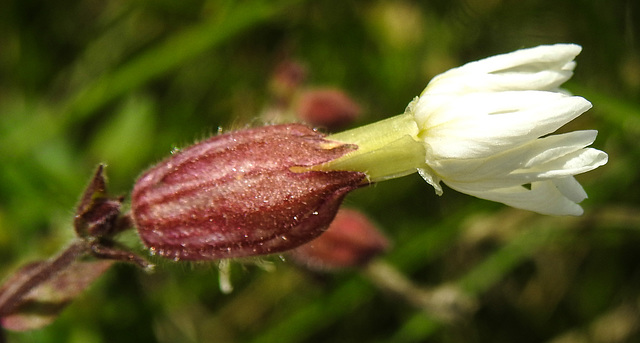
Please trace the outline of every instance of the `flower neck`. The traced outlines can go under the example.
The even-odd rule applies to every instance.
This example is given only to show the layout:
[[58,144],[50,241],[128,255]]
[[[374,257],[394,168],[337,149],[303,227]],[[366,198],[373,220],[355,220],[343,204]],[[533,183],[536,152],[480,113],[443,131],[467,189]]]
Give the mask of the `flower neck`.
[[394,117],[350,130],[327,136],[326,139],[343,143],[354,144],[358,146],[357,150],[349,153],[337,159],[311,168],[311,170],[343,170],[364,172],[367,176],[369,182],[376,182],[407,175],[416,172],[418,168],[424,166],[426,153],[423,142],[417,137],[419,130],[412,113],[406,113]]

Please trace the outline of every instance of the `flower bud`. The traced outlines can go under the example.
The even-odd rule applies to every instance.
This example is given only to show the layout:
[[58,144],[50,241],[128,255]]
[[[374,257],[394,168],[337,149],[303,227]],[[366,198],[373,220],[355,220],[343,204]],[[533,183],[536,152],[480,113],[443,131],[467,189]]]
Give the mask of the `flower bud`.
[[173,259],[203,260],[268,254],[288,250],[310,241],[322,233],[333,219],[345,195],[350,191],[361,186],[365,178],[365,173],[348,171],[294,171],[330,161],[358,148],[353,145],[337,143],[324,139],[324,135],[304,125],[288,124],[247,129],[216,136],[180,151],[144,173],[137,182],[132,193],[132,216],[142,241],[154,253]]
[[364,214],[358,211],[349,209],[341,209],[325,233],[312,241],[293,250],[289,254],[293,260],[313,270],[328,270],[340,268],[356,267],[365,265],[373,258],[386,250],[389,246],[389,241]]
[[307,70],[302,64],[294,60],[286,60],[277,65],[270,81],[270,87],[271,91],[276,97],[278,99],[287,103],[288,104],[290,100],[307,78]]
[[361,110],[359,105],[352,100],[349,96],[339,89],[317,89],[305,91],[301,94],[296,107],[296,111],[300,119],[315,126],[321,126],[333,131],[344,127],[356,120],[360,114]]
[[118,225],[119,221],[123,221],[120,216],[120,211],[123,199],[122,197],[115,198],[109,197],[106,188],[106,182],[104,174],[103,176],[104,165],[100,165],[97,169],[94,175],[86,189],[77,207],[74,222],[75,231],[79,237],[104,237],[113,235],[124,228]]

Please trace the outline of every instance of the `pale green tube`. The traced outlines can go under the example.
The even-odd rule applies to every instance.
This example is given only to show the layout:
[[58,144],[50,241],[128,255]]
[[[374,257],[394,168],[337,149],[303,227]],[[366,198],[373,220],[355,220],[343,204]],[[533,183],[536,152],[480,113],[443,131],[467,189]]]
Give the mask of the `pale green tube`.
[[357,145],[358,149],[335,160],[306,170],[344,170],[365,172],[370,182],[376,182],[407,175],[416,172],[418,168],[424,166],[426,153],[424,145],[417,137],[419,130],[411,112],[400,115],[350,130],[327,136],[328,140]]

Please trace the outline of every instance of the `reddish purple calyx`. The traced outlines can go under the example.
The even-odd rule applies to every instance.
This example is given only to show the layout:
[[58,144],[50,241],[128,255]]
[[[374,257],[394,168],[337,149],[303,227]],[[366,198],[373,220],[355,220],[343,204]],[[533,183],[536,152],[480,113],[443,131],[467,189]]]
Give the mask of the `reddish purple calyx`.
[[312,166],[336,159],[358,147],[327,141],[323,135],[304,125],[288,124],[241,130],[213,137],[182,150],[145,172],[135,184],[132,194],[132,217],[143,242],[153,252],[168,258],[191,260],[204,260],[269,254],[289,250],[307,242],[321,234],[333,219],[345,195],[363,184],[366,175],[360,172],[342,171],[322,172],[318,171],[294,172],[290,168]]

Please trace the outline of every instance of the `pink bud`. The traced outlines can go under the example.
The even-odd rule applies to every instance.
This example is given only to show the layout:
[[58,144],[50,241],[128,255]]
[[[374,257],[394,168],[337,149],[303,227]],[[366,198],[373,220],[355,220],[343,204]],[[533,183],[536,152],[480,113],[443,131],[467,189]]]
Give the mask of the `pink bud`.
[[348,209],[341,209],[325,233],[312,241],[291,251],[290,256],[297,262],[315,270],[327,270],[341,268],[362,266],[369,262],[372,258],[386,250],[390,244],[387,239],[365,215],[357,211]]
[[247,129],[216,136],[180,151],[144,173],[137,182],[132,193],[132,217],[143,242],[154,253],[173,259],[202,260],[259,255],[285,251],[306,243],[322,233],[334,217],[344,196],[350,191],[362,185],[365,175],[359,172],[343,171],[319,172],[292,172],[291,167],[316,165],[338,158],[358,147],[325,140],[323,135],[304,125],[288,124]]
[[271,78],[270,86],[273,93],[279,98],[288,102],[293,94],[294,94],[305,81],[307,77],[307,70],[302,64],[294,60],[286,60],[277,65]]
[[311,125],[324,127],[330,130],[335,130],[343,127],[353,122],[360,114],[361,110],[359,105],[346,95],[343,91],[336,89],[318,89],[307,91],[301,94],[297,104],[297,112],[300,118]]

